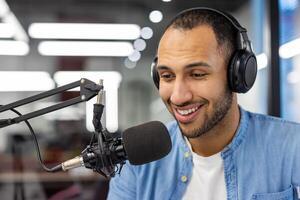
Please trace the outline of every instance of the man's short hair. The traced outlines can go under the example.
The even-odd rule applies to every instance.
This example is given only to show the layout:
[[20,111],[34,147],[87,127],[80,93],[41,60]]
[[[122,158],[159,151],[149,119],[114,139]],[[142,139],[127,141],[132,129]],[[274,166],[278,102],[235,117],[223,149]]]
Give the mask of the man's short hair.
[[[190,30],[198,26],[202,25],[206,25],[210,26],[213,30],[217,41],[218,46],[225,57],[226,64],[228,64],[233,53],[237,47],[237,34],[238,32],[231,22],[223,16],[215,12],[210,10],[200,9],[193,9],[182,13],[176,16],[167,27],[167,29],[170,28],[186,30]],[[201,37],[201,35],[198,36]]]

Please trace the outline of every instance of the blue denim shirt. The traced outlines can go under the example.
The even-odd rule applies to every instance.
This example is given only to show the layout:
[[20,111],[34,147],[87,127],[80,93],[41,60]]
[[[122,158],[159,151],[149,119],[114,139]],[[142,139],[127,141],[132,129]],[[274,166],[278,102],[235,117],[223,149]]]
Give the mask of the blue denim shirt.
[[[285,120],[264,115],[251,113],[240,109],[241,113],[240,123],[237,131],[232,141],[221,153],[224,163],[224,171],[228,200],[291,200],[300,198],[300,124],[286,121]],[[127,163],[124,167],[120,174],[113,178],[110,183],[110,188],[108,199],[113,200],[123,199],[128,200],[134,199],[139,200],[162,200],[172,199],[177,200],[182,198],[191,179],[191,175],[193,164],[190,150],[183,138],[176,122],[173,122],[167,125],[171,138],[173,147],[170,153],[163,159],[139,166],[134,166]]]

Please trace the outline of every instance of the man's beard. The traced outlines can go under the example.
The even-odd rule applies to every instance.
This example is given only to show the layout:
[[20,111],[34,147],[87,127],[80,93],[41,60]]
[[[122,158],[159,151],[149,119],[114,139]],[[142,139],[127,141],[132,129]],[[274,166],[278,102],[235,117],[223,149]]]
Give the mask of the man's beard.
[[218,124],[226,115],[231,107],[233,99],[233,93],[229,90],[228,86],[225,90],[224,95],[220,96],[218,102],[214,103],[213,108],[215,108],[213,111],[212,116],[210,117],[206,115],[206,118],[204,122],[203,121],[203,126],[196,128],[195,129],[188,132],[185,132],[178,121],[177,122],[182,133],[182,134],[188,138],[196,138],[206,134],[206,133]]

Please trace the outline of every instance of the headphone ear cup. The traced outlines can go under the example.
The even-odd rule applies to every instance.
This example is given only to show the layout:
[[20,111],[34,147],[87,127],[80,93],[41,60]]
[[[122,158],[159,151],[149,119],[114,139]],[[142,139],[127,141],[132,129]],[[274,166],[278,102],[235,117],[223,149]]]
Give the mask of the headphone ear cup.
[[155,57],[151,65],[151,76],[155,85],[158,90],[159,88],[159,82],[160,78],[159,80],[159,75],[156,69],[157,61],[157,57]]
[[254,84],[256,78],[257,72],[257,65],[256,56],[251,52],[244,50],[239,50],[234,53],[234,54],[228,67],[228,80],[230,89],[234,92],[239,93],[245,93],[251,89]]
[[235,65],[237,64],[235,64],[238,57],[236,53],[234,53],[229,63],[227,71],[228,84],[230,89],[232,92],[236,92],[235,89],[236,82],[238,81],[237,78],[238,78],[236,74],[235,73]]

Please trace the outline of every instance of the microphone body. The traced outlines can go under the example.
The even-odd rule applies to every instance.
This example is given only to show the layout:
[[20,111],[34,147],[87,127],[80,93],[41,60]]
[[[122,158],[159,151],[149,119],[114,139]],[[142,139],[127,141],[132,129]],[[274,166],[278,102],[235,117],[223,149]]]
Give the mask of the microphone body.
[[61,166],[63,171],[67,171],[67,170],[79,167],[84,166],[83,156],[82,158],[82,156],[78,156],[74,158],[69,160],[62,163]]
[[59,168],[64,171],[75,168],[84,166],[85,167],[91,169],[107,176],[114,176],[115,168],[117,164],[121,164],[121,167],[127,159],[132,165],[139,165],[148,163],[162,158],[170,152],[172,146],[170,137],[167,129],[161,122],[153,121],[127,129],[122,133],[122,137],[104,131],[101,135],[98,136],[98,142],[92,145],[89,145],[81,154],[81,155],[62,163]]

